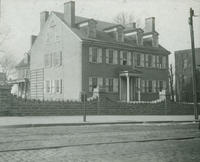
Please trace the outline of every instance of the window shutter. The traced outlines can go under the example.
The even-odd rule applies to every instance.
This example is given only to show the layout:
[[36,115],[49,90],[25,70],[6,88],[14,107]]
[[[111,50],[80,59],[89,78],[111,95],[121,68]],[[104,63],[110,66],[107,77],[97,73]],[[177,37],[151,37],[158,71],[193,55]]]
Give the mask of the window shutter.
[[131,65],[131,52],[128,52],[127,57],[127,61],[128,65]]
[[120,65],[123,65],[123,51],[120,51]]
[[114,50],[114,53],[113,60],[114,58],[113,62],[114,64],[118,64],[118,51],[116,50]]
[[156,92],[156,80],[153,80],[152,82],[152,86],[153,92]]
[[109,90],[109,78],[105,78],[106,91],[107,93]]
[[92,92],[92,77],[89,77],[89,92]]
[[137,54],[133,53],[133,58],[132,63],[133,67],[136,67],[136,55]]
[[92,62],[92,47],[89,47],[89,62]]
[[48,93],[52,93],[52,81],[51,79],[49,85],[50,83],[50,92]]
[[146,92],[149,92],[149,80],[146,80]]
[[159,56],[156,56],[156,67],[159,68]]
[[44,93],[47,93],[47,81],[44,81]]
[[148,57],[150,55],[145,54],[147,55],[144,55],[144,59],[146,59],[144,61],[145,67],[148,67],[148,60],[149,62]]
[[106,62],[108,65],[109,61],[109,49],[106,49]]
[[162,67],[165,68],[166,68],[166,57],[164,56],[161,58],[163,59],[162,62],[163,63]]
[[144,66],[144,54],[141,54],[141,64],[140,64],[143,68]]
[[49,64],[51,68],[53,64],[52,60],[53,54],[54,53],[50,53],[49,56]]
[[167,87],[166,86],[166,81],[163,81],[163,88],[165,91]]
[[52,93],[55,93],[56,91],[55,80],[52,80]]
[[156,67],[155,64],[155,55],[152,55],[152,67]]
[[61,78],[59,85],[60,83],[59,87],[59,91],[61,95],[62,93],[62,87],[63,87],[62,83],[62,79]]
[[98,48],[98,49],[97,62],[100,63],[102,63],[102,48]]
[[141,80],[141,85],[143,94],[145,91],[145,81],[143,80]]
[[113,86],[113,90],[114,92],[118,92],[118,79],[116,78],[114,78],[113,83],[114,81]]
[[62,63],[62,51],[60,51],[59,64],[61,67]]

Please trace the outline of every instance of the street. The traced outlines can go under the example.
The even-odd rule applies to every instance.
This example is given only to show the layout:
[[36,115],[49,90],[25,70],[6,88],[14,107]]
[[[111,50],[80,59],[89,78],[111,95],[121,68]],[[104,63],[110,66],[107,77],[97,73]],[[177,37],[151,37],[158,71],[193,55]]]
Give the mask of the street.
[[200,132],[196,123],[185,124],[131,124],[101,125],[69,126],[29,127],[21,128],[0,128],[0,162],[25,162],[34,161],[38,162],[73,161],[107,161],[109,162],[114,161],[147,162],[145,161],[156,162],[158,161],[163,162],[175,161],[183,162],[200,161]]

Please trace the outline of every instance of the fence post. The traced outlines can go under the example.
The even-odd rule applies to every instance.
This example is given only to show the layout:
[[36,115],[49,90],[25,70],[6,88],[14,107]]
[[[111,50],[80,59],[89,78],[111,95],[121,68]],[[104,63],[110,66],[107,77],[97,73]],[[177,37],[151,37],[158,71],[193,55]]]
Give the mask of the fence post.
[[83,90],[83,92],[81,92],[81,99],[83,107],[83,122],[86,122],[86,101],[87,99],[86,94]]

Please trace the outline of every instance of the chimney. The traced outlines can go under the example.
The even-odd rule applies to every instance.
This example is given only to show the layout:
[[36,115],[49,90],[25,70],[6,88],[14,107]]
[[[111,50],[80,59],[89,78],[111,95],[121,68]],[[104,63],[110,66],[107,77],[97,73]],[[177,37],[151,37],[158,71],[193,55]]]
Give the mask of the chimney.
[[135,29],[136,29],[136,22],[133,22],[132,24],[132,28]]
[[36,35],[31,35],[31,47],[32,47],[37,37]]
[[151,18],[146,18],[145,21],[145,27],[144,32],[146,33],[150,32],[154,32],[155,30],[155,17],[149,17]]
[[64,19],[70,27],[74,27],[75,25],[75,2],[74,1],[71,1],[64,3]]
[[40,31],[41,31],[49,16],[49,12],[48,11],[44,11],[40,13]]

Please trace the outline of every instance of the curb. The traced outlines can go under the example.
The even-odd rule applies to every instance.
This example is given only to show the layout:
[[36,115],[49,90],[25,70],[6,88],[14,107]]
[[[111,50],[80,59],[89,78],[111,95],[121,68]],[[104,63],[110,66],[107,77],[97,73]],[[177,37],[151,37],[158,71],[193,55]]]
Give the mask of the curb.
[[0,126],[0,128],[21,128],[38,127],[43,127],[60,126],[79,126],[96,125],[108,125],[113,124],[111,125],[124,124],[171,124],[169,123],[174,124],[179,124],[184,123],[188,124],[197,123],[200,121],[194,121],[196,120],[192,121],[191,120],[189,121],[132,121],[116,122],[93,122],[89,123],[91,122],[79,123],[58,123],[42,124],[27,124],[11,125],[4,125]]

